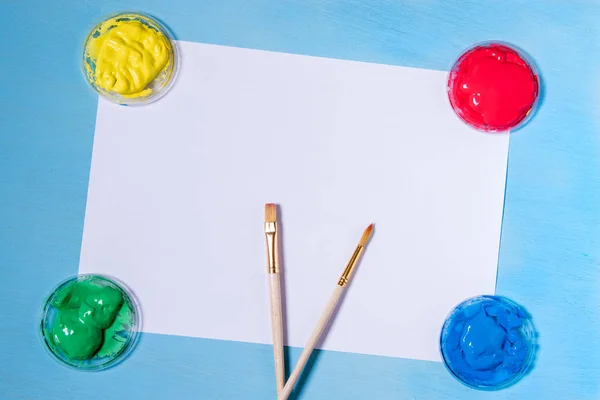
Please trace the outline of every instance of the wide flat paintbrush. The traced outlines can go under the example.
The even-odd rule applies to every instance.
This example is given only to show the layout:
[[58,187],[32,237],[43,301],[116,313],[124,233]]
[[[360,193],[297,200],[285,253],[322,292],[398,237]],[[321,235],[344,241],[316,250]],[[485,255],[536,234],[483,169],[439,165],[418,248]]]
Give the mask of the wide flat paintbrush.
[[277,212],[277,208],[275,204],[265,204],[265,229],[267,253],[269,282],[271,322],[272,328],[273,344],[275,371],[277,394],[279,396],[284,386],[285,381],[283,339],[283,323],[282,308],[279,255]]
[[359,243],[338,282],[325,308],[299,358],[290,376],[278,398],[280,400],[287,400],[293,389],[314,349],[337,305],[352,275],[352,273],[373,231],[373,223],[367,227],[362,236]]

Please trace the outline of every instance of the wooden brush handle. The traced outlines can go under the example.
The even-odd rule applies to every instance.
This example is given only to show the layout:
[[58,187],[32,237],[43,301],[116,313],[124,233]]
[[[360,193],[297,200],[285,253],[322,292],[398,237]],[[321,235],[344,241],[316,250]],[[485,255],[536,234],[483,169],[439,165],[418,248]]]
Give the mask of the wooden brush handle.
[[269,273],[270,293],[270,299],[271,315],[274,357],[274,361],[276,382],[277,394],[280,395],[285,383],[285,373],[283,341],[283,324],[280,275],[279,273]]
[[299,378],[310,356],[321,336],[343,293],[344,288],[336,284],[336,287],[329,300],[325,308],[299,358],[284,388],[278,398],[280,400],[287,400],[292,391],[294,386]]

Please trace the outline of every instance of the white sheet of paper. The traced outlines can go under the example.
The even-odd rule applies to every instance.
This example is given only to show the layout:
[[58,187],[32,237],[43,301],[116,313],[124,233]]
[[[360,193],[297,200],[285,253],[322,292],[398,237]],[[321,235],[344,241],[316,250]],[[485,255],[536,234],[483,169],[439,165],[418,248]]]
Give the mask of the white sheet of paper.
[[80,266],[80,273],[106,273],[130,285],[140,300],[146,332],[261,343],[271,343],[263,220],[265,202],[281,203],[288,345],[303,347],[366,225],[374,221],[376,231],[320,349],[439,361],[438,338],[441,325],[453,306],[469,296],[494,293],[507,161],[509,135],[483,134],[467,127],[453,115],[446,96],[444,72],[182,42],[178,42],[182,55],[182,67],[174,88],[159,102],[144,107],[123,107],[99,100]]

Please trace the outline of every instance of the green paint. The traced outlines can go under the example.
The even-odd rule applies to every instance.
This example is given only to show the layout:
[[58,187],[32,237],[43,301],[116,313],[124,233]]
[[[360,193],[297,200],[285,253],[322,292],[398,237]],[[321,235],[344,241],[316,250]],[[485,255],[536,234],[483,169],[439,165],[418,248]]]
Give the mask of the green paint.
[[60,360],[74,367],[90,370],[104,369],[118,361],[132,346],[135,341],[137,329],[137,309],[128,294],[117,284],[101,276],[82,275],[65,282],[58,287],[46,302],[41,325],[42,333],[49,350]]
[[104,332],[114,321],[123,303],[123,296],[119,290],[108,286],[100,285],[90,280],[85,280],[61,289],[52,303],[59,311],[52,332],[54,341],[69,357],[79,360],[91,358],[99,349],[103,342]]
[[105,341],[104,344],[98,352],[96,356],[99,357],[111,357],[120,353],[125,347],[129,338],[128,330],[131,328],[131,311],[125,302],[118,313],[114,323],[107,328],[104,332],[105,337],[111,339]]

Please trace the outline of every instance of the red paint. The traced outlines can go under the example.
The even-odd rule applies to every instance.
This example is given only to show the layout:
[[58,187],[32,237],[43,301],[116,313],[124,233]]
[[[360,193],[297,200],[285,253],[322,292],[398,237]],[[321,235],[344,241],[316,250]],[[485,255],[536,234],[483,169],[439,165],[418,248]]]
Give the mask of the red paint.
[[448,83],[448,91],[451,104],[458,116],[471,126],[484,131],[504,131],[513,128],[523,121],[531,111],[539,94],[539,80],[532,68],[514,49],[500,44],[487,44],[474,47],[463,54],[456,63],[449,76]]

